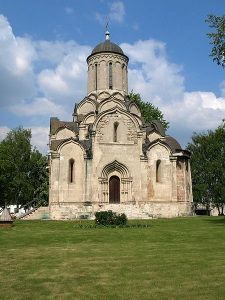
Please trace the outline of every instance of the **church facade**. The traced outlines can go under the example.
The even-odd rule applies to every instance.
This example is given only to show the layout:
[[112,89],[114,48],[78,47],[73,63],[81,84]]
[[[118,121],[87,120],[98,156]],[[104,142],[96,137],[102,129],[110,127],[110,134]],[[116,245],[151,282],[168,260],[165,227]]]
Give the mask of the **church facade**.
[[88,90],[87,95],[80,103],[75,105],[72,121],[61,121],[56,117],[50,119],[50,182],[49,201],[50,219],[57,219],[94,218],[95,211],[110,210],[126,214],[128,218],[172,217],[192,214],[192,192],[190,162],[190,153],[182,148],[176,140],[166,134],[162,125],[158,120],[145,124],[138,106],[128,97],[128,58],[119,46],[111,42],[109,38],[109,32],[106,32],[106,40],[96,46],[87,58],[88,72]]

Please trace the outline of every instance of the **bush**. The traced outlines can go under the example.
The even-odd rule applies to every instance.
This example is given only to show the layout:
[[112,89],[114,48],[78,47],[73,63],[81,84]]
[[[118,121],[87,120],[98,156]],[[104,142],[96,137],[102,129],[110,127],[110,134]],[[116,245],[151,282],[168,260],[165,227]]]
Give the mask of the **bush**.
[[99,225],[107,226],[111,225],[122,226],[126,225],[127,221],[127,218],[125,214],[124,213],[120,214],[118,214],[109,210],[110,211],[106,211],[96,212],[95,215],[95,223]]

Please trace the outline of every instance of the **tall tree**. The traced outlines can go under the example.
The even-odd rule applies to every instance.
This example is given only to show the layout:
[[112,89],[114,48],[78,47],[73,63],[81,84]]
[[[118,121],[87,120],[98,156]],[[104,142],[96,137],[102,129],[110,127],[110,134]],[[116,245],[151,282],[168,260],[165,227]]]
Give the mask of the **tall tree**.
[[192,172],[193,186],[193,190],[194,202],[197,204],[201,203],[208,209],[212,206],[218,208],[218,213],[222,215],[224,213],[225,199],[225,188],[224,184],[225,180],[225,125],[223,124],[213,131],[211,130],[206,133],[197,134],[195,133],[192,137],[192,141],[188,145],[187,149],[192,152],[191,160]]
[[44,199],[46,199],[46,194],[48,191],[47,184],[48,186],[48,176],[46,168],[47,166],[47,158],[43,156],[36,149],[32,149],[31,142],[31,130],[20,128],[11,130],[6,137],[0,144],[0,206],[12,204],[14,204],[18,206],[26,203],[37,197],[43,196],[42,195],[39,190],[45,191],[45,195]]
[[139,94],[132,91],[131,91],[129,95],[130,99],[136,103],[137,104],[146,123],[156,120],[160,121],[165,129],[168,129],[169,127],[169,122],[165,121],[163,113],[159,110],[159,108],[154,106],[154,105],[149,102],[144,102]]
[[222,16],[208,15],[208,17],[206,20],[207,23],[209,23],[209,27],[213,29],[215,31],[207,34],[211,41],[210,44],[212,44],[212,47],[210,55],[217,64],[223,66],[221,67],[225,67],[225,15]]

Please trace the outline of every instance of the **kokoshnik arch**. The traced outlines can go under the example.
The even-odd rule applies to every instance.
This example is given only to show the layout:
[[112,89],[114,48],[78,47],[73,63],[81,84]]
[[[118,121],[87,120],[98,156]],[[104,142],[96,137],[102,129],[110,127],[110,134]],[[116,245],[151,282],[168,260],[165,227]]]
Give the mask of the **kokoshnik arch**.
[[50,190],[49,199],[50,219],[93,218],[96,211],[106,210],[110,209],[117,212],[124,212],[130,218],[172,217],[192,214],[192,193],[190,163],[190,153],[182,149],[178,142],[170,136],[166,135],[164,128],[158,120],[150,123],[145,123],[138,107],[128,96],[128,58],[120,47],[110,41],[109,32],[106,30],[106,40],[95,47],[92,52],[87,58],[88,72],[88,82],[87,95],[80,103],[75,105],[71,121],[61,121],[56,117],[50,119]]

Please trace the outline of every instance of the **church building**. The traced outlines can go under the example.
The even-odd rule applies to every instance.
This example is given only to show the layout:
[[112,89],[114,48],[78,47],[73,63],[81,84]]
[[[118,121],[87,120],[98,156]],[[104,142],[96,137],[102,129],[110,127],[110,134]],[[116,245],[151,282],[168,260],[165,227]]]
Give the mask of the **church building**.
[[110,210],[120,213],[125,213],[128,218],[138,218],[171,217],[192,215],[192,192],[190,162],[190,153],[182,149],[179,143],[173,138],[165,133],[164,128],[160,122],[154,120],[150,123],[145,123],[138,106],[128,97],[128,65],[129,59],[118,45],[111,42],[109,33],[107,30],[105,41],[97,45],[87,58],[88,72],[87,96],[75,106],[71,121],[62,121],[55,117],[50,119],[50,181],[49,206],[51,219],[71,219],[88,218],[93,219],[96,211]]

